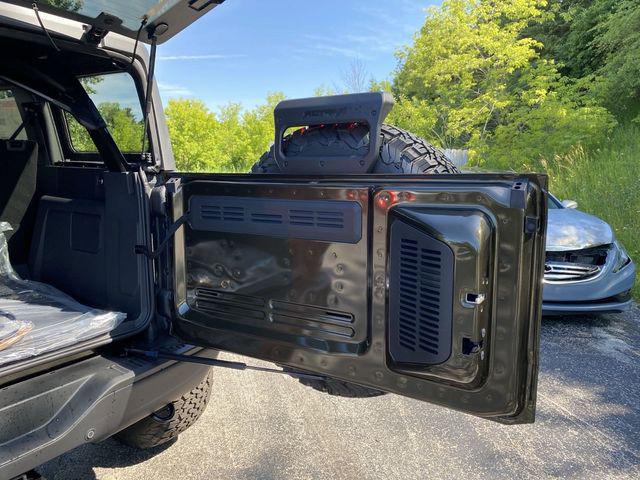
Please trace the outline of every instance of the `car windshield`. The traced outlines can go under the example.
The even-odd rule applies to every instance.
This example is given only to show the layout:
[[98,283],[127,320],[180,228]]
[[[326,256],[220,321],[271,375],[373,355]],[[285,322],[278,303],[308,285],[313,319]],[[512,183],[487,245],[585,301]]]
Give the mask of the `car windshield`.
[[95,18],[103,12],[110,14],[117,17],[122,20],[122,26],[130,30],[136,30],[139,28],[142,18],[146,16],[149,22],[152,22],[180,1],[181,0],[41,0],[42,3],[74,13],[91,18]]
[[550,193],[548,196],[549,200],[548,205],[548,209],[559,209],[564,208],[559,200],[552,195]]

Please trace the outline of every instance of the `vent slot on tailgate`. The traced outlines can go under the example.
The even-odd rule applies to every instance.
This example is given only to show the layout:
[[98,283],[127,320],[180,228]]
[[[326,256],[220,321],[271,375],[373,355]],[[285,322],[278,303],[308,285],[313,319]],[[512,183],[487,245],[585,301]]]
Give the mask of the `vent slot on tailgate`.
[[262,199],[244,197],[214,196],[196,196],[190,198],[191,224],[195,230],[231,233],[238,233],[335,242],[356,243],[362,238],[361,207],[357,202],[345,200],[329,200],[325,201],[309,200]]

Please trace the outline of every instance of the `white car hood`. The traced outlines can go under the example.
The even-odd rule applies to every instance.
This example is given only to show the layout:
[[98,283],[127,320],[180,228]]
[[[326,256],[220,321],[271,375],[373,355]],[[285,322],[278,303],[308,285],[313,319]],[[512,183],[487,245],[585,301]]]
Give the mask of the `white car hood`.
[[594,216],[575,209],[560,208],[558,209],[549,209],[548,214],[548,222],[546,244],[546,251],[560,251],[579,250],[583,249],[611,243],[614,241],[614,234],[612,228],[604,221]]

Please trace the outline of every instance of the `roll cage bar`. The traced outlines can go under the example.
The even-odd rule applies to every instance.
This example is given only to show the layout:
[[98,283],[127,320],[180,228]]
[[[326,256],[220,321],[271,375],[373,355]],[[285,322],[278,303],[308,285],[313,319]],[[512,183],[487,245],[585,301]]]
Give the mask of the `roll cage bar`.
[[78,78],[63,69],[54,62],[47,62],[37,68],[23,60],[14,57],[5,59],[0,65],[0,79],[7,83],[23,89],[45,100],[50,102],[73,115],[80,124],[86,128],[106,166],[109,171],[125,172],[131,169],[108,129],[105,121],[94,103],[83,87]]

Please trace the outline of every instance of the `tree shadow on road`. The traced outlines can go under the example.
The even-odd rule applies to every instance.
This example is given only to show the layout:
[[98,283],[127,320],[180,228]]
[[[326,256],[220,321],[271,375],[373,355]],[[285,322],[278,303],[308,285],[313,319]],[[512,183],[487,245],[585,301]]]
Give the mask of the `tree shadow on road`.
[[[124,445],[112,439],[96,444],[89,444],[78,448],[41,466],[37,470],[47,480],[103,480],[111,478],[118,478],[117,472],[113,474],[107,473],[97,476],[95,472],[96,468],[114,469],[130,467],[144,462],[172,447],[176,443],[177,439],[152,449],[141,451]],[[239,469],[232,474],[233,478],[251,480],[258,478],[262,480],[274,480],[282,478],[282,458],[266,449],[260,454],[260,460],[256,461],[252,466]],[[139,478],[167,478],[159,469],[152,477],[145,477],[143,473]],[[215,472],[211,478],[218,478]],[[221,471],[225,471],[225,467],[221,467]]]
[[138,450],[122,444],[112,439],[96,444],[88,444],[77,448],[72,451],[45,464],[36,470],[48,480],[98,480],[93,468],[122,468],[142,463],[159,454],[169,448],[175,443],[176,439],[154,448],[146,450]]
[[[548,429],[578,432],[583,442],[599,446],[597,464],[611,472],[626,473],[640,466],[640,437],[637,432],[640,421],[640,349],[640,310],[636,307],[626,313],[594,316],[576,316],[543,318],[541,343],[538,422]],[[545,468],[546,474],[565,476],[594,474],[589,469],[591,462],[574,455],[573,461],[548,462]]]

